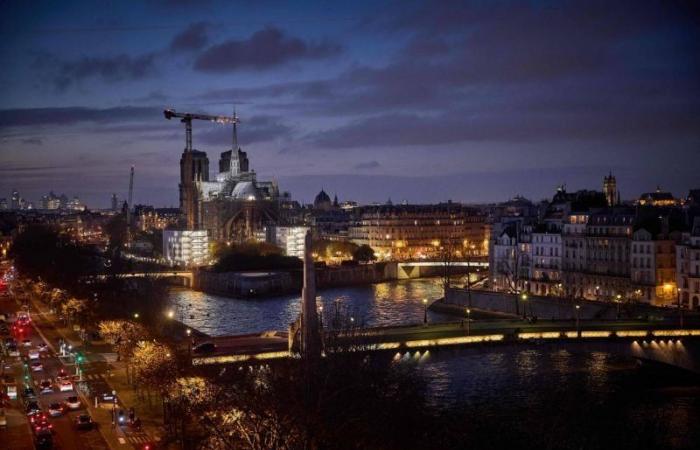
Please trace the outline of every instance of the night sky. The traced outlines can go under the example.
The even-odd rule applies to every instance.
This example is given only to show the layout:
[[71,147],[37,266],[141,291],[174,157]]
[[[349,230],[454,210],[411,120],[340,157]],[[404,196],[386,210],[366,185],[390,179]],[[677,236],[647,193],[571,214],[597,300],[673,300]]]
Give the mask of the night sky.
[[[432,202],[450,199],[469,202],[503,201],[518,193],[536,200],[551,195],[561,182],[570,189],[601,189],[602,177],[612,169],[624,198],[629,199],[660,186],[681,197],[700,185],[700,16],[696,1],[590,1],[515,2],[501,1],[350,2],[252,1],[0,1],[0,197],[9,197],[12,187],[33,202],[50,190],[78,196],[93,207],[106,207],[113,192],[125,197],[130,165],[136,165],[135,202],[160,206],[177,205],[178,162],[184,146],[184,127],[177,121],[165,121],[161,109],[231,114],[234,106],[242,121],[238,137],[260,179],[274,178],[296,199],[309,202],[322,187],[342,200]],[[209,154],[212,169],[217,166],[218,154],[230,147],[231,128],[196,121],[193,145]]]

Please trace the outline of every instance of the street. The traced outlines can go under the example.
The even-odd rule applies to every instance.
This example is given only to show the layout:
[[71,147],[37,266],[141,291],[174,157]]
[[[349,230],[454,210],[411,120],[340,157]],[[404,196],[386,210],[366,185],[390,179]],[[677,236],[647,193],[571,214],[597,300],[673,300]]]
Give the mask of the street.
[[[0,300],[0,313],[6,316],[10,334],[3,334],[3,361],[2,374],[11,377],[17,386],[18,397],[11,400],[4,398],[7,423],[7,428],[0,428],[0,440],[3,444],[2,448],[15,449],[35,449],[35,438],[26,411],[27,402],[35,398],[42,412],[48,416],[49,407],[53,404],[59,404],[63,408],[59,416],[47,418],[51,427],[53,446],[44,448],[72,449],[147,448],[151,440],[145,432],[130,430],[126,424],[120,427],[112,425],[114,403],[95,402],[95,397],[112,391],[105,379],[111,371],[109,364],[81,348],[76,354],[82,377],[78,376],[76,368],[76,357],[68,353],[61,355],[58,344],[64,337],[60,335],[49,314],[38,304],[32,302],[30,310],[31,322],[19,332],[10,328],[11,318],[16,317],[21,306],[10,296],[3,296]],[[82,414],[88,414],[94,422],[92,429],[78,430],[75,419]],[[6,341],[10,336],[16,340],[20,356],[9,356]],[[60,393],[57,377],[63,375],[73,383]],[[79,403],[75,409],[69,409],[65,403],[70,396],[77,396]],[[45,379],[51,382],[50,392],[42,393],[41,384]],[[28,359],[30,351],[39,349],[40,345],[46,349],[38,352],[38,359]],[[25,391],[27,387],[33,388],[33,392]]]

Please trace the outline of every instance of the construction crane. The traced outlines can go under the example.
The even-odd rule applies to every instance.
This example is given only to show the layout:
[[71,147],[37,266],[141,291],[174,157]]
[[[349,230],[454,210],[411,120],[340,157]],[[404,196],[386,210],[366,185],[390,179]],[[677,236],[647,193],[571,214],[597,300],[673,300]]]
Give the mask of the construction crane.
[[192,120],[201,120],[223,124],[234,124],[235,129],[235,124],[239,123],[239,119],[235,114],[232,116],[217,116],[193,113],[179,113],[172,109],[164,109],[164,117],[169,120],[173,118],[180,118],[182,123],[184,123],[186,127],[186,144],[185,151],[188,152],[192,151]]

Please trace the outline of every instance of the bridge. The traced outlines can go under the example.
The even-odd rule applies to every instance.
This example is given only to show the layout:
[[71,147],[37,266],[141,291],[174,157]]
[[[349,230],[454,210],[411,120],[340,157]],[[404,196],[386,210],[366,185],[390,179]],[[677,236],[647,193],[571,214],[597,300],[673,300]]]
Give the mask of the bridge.
[[162,271],[140,272],[129,273],[107,274],[101,274],[94,277],[99,280],[106,280],[112,278],[126,279],[133,278],[149,278],[153,279],[174,278],[178,278],[184,280],[186,286],[191,287],[193,282],[194,276],[193,271],[178,270],[173,271]]
[[397,262],[397,279],[403,279],[418,278],[422,277],[442,274],[446,267],[454,270],[455,274],[464,272],[464,269],[468,269],[478,271],[482,269],[488,269],[488,261],[480,259],[469,261],[430,261],[422,260]]
[[[646,361],[670,365],[700,374],[700,328],[681,329],[639,321],[617,322],[589,322],[577,328],[570,322],[555,321],[532,324],[519,321],[477,321],[440,324],[372,328],[349,330],[335,336],[336,340],[347,351],[376,351],[393,352],[398,356],[423,352],[443,348],[467,348],[510,345],[525,346],[551,344],[582,351],[605,351]],[[192,357],[193,365],[257,363],[277,359],[298,357],[295,351],[290,350],[289,334],[285,332],[266,332],[268,333],[212,338],[217,347],[216,353]],[[334,338],[330,332],[325,332],[325,339]]]

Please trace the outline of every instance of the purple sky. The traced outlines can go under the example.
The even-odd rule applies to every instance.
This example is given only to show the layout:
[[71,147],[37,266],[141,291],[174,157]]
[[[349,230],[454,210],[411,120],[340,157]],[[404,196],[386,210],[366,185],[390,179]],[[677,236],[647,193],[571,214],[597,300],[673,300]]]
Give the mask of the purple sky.
[[[660,186],[680,196],[700,186],[700,15],[693,1],[563,1],[541,2],[482,1],[238,2],[155,0],[136,2],[102,1],[14,1],[2,2],[0,62],[0,197],[9,197],[12,187],[34,202],[50,190],[79,196],[91,206],[106,207],[113,192],[125,197],[130,165],[136,165],[135,202],[162,205],[177,205],[178,161],[185,143],[181,123],[164,120],[161,109],[229,114],[235,107],[242,121],[238,137],[260,179],[274,178],[297,199],[309,202],[321,187],[344,200],[429,202],[447,200],[478,202],[504,200],[518,193],[536,199],[551,195],[559,183],[571,189],[601,187],[603,174],[614,171],[624,199]],[[208,152],[212,168],[217,166],[218,154],[230,147],[230,128],[197,121],[194,133],[194,147]]]

